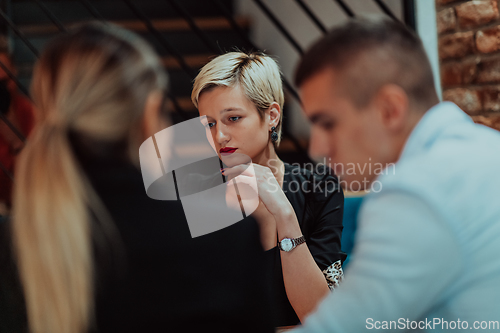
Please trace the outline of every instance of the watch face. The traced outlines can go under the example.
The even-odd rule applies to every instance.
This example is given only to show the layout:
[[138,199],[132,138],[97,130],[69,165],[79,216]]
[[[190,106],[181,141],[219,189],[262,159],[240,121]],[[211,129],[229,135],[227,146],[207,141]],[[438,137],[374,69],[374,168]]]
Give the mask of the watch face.
[[281,241],[281,248],[284,249],[282,250],[287,252],[291,250],[292,250],[293,246],[292,240],[286,238]]

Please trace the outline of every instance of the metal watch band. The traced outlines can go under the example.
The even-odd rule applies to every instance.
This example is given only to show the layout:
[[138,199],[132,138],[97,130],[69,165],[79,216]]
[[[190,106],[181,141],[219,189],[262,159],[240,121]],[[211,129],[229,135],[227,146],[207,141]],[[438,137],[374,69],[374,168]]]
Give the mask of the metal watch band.
[[294,248],[301,244],[306,242],[305,236],[300,236],[302,237],[296,238],[292,240],[294,244]]

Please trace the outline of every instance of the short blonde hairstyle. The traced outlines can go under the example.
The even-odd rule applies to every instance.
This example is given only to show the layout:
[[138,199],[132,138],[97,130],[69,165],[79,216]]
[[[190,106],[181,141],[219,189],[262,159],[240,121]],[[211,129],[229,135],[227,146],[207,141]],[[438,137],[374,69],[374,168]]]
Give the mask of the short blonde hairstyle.
[[281,138],[284,97],[279,67],[276,61],[269,56],[262,53],[255,53],[229,52],[215,58],[205,65],[195,79],[191,96],[193,104],[198,108],[198,104],[199,96],[205,91],[218,86],[233,87],[237,85],[241,86],[246,96],[253,102],[262,118],[266,110],[275,102],[280,106],[281,111],[281,115],[276,131],[278,135],[278,139],[274,144],[279,145]]

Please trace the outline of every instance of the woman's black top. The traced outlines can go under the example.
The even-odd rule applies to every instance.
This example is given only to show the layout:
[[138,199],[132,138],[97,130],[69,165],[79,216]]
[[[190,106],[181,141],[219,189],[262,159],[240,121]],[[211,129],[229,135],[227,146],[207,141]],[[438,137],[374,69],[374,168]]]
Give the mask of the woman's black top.
[[13,259],[11,235],[11,225],[9,220],[5,217],[0,217],[0,333],[23,333],[28,332],[26,314],[22,289],[17,272],[17,268]]
[[[285,163],[285,172],[283,184],[283,190],[294,209],[302,232],[306,239],[306,244],[318,266],[321,271],[336,270],[341,261],[345,260],[345,254],[341,252],[341,239],[344,197],[337,178],[330,169],[322,165],[309,169],[303,169],[298,166]],[[299,320],[287,297],[283,278],[280,253],[280,249],[276,247],[266,252],[272,264],[272,293],[274,313],[276,319],[275,326],[288,326],[298,324]]]

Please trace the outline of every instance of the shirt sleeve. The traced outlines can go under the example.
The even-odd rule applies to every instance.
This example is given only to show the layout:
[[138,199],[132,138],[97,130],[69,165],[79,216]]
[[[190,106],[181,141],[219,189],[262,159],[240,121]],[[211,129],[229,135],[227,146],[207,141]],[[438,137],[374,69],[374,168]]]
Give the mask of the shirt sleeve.
[[339,260],[334,263],[322,271],[326,279],[329,288],[332,292],[336,287],[338,287],[344,276],[342,266],[341,260]]
[[293,332],[360,332],[369,331],[371,322],[380,321],[396,321],[400,318],[415,320],[421,318],[436,304],[441,301],[448,285],[459,275],[463,258],[460,254],[460,247],[454,233],[444,219],[423,200],[412,194],[400,190],[372,196],[362,207],[353,258],[346,272],[346,278],[336,291],[324,299],[315,313],[307,318],[303,327]]
[[311,253],[318,266],[323,272],[329,281],[328,277],[340,272],[337,267],[345,257],[341,251],[341,243],[344,197],[343,192],[338,183],[337,178],[328,173],[323,176],[319,177],[316,174],[309,187],[308,200],[313,217],[313,226],[306,238],[306,242]]

